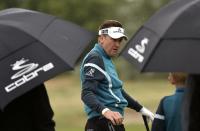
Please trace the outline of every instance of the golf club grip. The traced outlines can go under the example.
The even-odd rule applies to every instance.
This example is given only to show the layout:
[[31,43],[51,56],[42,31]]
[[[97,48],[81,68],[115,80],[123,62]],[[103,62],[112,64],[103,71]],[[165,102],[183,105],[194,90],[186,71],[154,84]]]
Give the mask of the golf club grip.
[[150,131],[149,128],[147,120],[147,117],[143,115],[142,116],[144,123],[145,126],[147,131]]
[[109,131],[115,131],[115,130],[110,120],[108,123],[108,125]]

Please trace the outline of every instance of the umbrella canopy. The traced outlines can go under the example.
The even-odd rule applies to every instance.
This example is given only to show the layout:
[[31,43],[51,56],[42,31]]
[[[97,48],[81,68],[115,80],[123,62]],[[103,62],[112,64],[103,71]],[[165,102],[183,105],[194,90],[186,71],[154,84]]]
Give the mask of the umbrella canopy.
[[199,13],[200,9],[200,0],[177,0],[173,1],[154,14],[136,33],[130,40],[125,48],[122,53],[125,58],[132,63],[142,72],[179,72],[196,73],[200,73],[200,58],[199,60],[200,52],[200,17]]
[[88,45],[90,41],[94,38],[94,33],[86,30],[70,22],[65,21],[57,18],[53,16],[39,12],[29,10],[21,9],[15,9],[10,9],[4,10],[0,12],[0,73],[1,71],[0,80],[0,108],[2,109],[10,102],[17,97],[32,89],[37,85],[53,77],[59,73],[69,70],[72,70],[77,60]]

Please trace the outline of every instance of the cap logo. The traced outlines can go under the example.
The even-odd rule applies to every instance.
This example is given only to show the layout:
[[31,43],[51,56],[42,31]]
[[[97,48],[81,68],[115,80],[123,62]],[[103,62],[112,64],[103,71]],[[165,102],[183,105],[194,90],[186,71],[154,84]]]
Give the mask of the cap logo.
[[123,33],[123,32],[119,27],[118,30],[115,31],[114,29],[113,33]]
[[104,29],[106,30],[102,30],[102,34],[108,34],[108,29]]

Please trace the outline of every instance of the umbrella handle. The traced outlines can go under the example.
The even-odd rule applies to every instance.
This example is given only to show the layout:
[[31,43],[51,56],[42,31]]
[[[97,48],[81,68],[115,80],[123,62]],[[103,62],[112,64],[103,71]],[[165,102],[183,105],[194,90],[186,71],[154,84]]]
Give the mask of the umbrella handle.
[[142,116],[144,122],[145,128],[146,126],[146,131],[150,131],[149,126],[147,121],[147,117],[143,115]]

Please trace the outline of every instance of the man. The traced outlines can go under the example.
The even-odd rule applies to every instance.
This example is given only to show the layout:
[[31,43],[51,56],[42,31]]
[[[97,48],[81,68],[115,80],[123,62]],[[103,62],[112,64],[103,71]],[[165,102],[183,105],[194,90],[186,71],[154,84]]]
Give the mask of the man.
[[148,110],[142,106],[136,101],[127,94],[122,88],[122,82],[119,78],[114,65],[113,65],[111,57],[116,56],[118,52],[120,45],[123,39],[127,39],[124,33],[124,30],[120,22],[113,20],[107,20],[100,26],[99,31],[98,42],[92,50],[85,57],[81,66],[81,70],[82,92],[81,97],[85,105],[85,110],[88,116],[88,120],[86,124],[85,131],[113,131],[111,130],[119,131],[125,131],[124,127],[122,123],[123,122],[124,108],[128,106],[128,107],[140,112],[144,115],[148,116],[152,121],[154,116],[149,110]]
[[55,123],[52,119],[53,117],[53,113],[46,90],[44,84],[41,84],[36,87],[30,91],[16,99],[8,105],[7,106],[3,111],[0,111],[0,131],[55,131]]
[[187,88],[186,89],[186,84],[187,74],[183,73],[175,72],[171,72],[173,73],[169,73],[168,79],[171,84],[174,85],[174,86],[176,90],[174,94],[169,96],[166,96],[161,99],[160,103],[156,112],[155,118],[152,125],[152,131],[182,131],[181,117],[182,117],[181,113],[183,98],[184,93]]

